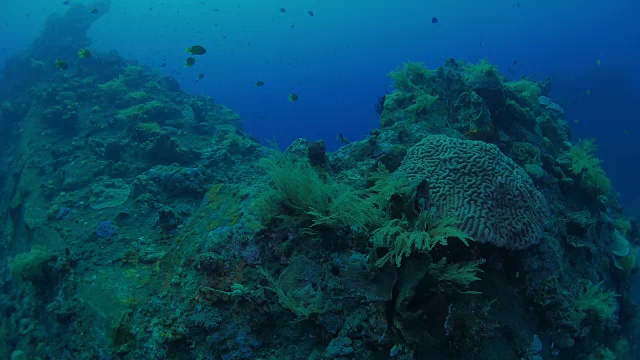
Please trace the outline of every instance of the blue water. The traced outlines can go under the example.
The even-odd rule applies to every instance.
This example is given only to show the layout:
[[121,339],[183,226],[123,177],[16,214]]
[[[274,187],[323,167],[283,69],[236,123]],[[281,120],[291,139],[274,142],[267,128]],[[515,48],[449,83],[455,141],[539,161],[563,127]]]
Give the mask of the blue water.
[[[350,140],[360,140],[379,123],[374,108],[377,97],[391,89],[387,73],[406,60],[421,61],[433,68],[442,65],[446,58],[453,57],[473,62],[486,58],[511,77],[529,76],[540,81],[549,75],[553,81],[552,97],[566,109],[566,117],[576,137],[596,138],[605,169],[622,195],[622,202],[640,214],[640,188],[636,186],[640,172],[640,44],[639,5],[637,1],[554,1],[525,0],[491,1],[464,0],[448,1],[379,0],[265,1],[134,1],[114,0],[109,12],[94,24],[89,34],[94,41],[92,48],[98,51],[116,50],[126,57],[136,59],[178,79],[183,87],[189,91],[207,94],[242,115],[247,131],[260,139],[276,139],[283,148],[297,137],[325,140],[331,150],[341,145],[336,136],[341,132]],[[0,4],[0,56],[4,59],[23,50],[39,33],[47,16],[65,11],[63,1],[29,1],[3,0]],[[204,46],[209,50],[192,68],[184,69],[185,47],[196,44]],[[293,91],[300,96],[296,103],[287,102],[287,95]],[[255,81],[265,81],[265,87],[255,87]],[[436,17],[440,20],[434,25],[431,17]],[[206,77],[196,81],[200,72]]]

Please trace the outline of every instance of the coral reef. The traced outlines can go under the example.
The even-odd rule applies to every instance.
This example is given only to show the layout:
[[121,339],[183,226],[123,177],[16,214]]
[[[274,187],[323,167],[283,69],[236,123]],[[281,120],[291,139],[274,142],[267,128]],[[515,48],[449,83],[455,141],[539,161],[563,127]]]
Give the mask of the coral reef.
[[[589,140],[571,144],[572,136],[561,108],[548,97],[549,81],[508,81],[490,63],[467,64],[451,59],[435,70],[418,63],[406,63],[390,74],[395,89],[378,103],[381,126],[363,140],[350,142],[335,152],[327,152],[323,141],[298,139],[284,151],[268,149],[243,131],[240,115],[206,97],[182,92],[175,81],[114,53],[96,54],[87,62],[71,61],[66,75],[42,65],[52,63],[51,52],[71,53],[72,44],[51,42],[46,52],[36,51],[58,30],[68,34],[74,45],[87,43],[87,7],[75,4],[65,16],[50,20],[38,40],[18,58],[33,59],[34,71],[22,71],[9,64],[0,92],[3,139],[0,204],[0,255],[7,266],[0,268],[0,358],[59,359],[497,359],[633,359],[640,316],[629,290],[631,277],[639,271],[640,226],[624,214]],[[108,11],[108,2],[95,5]]]

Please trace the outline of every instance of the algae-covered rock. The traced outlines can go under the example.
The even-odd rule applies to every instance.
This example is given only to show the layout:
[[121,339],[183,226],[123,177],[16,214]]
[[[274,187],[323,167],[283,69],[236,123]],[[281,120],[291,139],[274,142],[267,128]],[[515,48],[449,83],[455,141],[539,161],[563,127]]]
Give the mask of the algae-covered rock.
[[206,120],[210,123],[214,125],[224,124],[231,125],[239,129],[242,129],[242,119],[239,114],[226,107],[221,105],[217,105],[210,111],[205,115]]
[[135,182],[136,193],[146,192],[158,195],[164,192],[168,192],[175,196],[184,195],[191,195],[200,198],[208,189],[208,181],[204,169],[193,167],[183,167],[172,165],[156,165],[144,174],[137,176]]
[[541,154],[540,149],[533,145],[527,142],[514,142],[512,145],[512,150],[515,156],[516,162],[521,165],[532,164],[541,165]]
[[170,207],[166,206],[158,210],[158,215],[159,219],[158,222],[161,228],[165,231],[171,231],[177,228],[180,223],[180,218],[176,210]]
[[397,110],[405,108],[411,103],[411,94],[403,92],[394,92],[394,93],[386,95],[384,103],[383,110],[380,117],[380,124],[382,128],[386,127],[391,126],[405,119],[405,115]]
[[180,116],[182,112],[181,108],[173,104],[156,100],[152,100],[147,102],[129,107],[120,111],[118,115],[119,118],[129,121],[136,121],[145,123],[150,122],[161,124]]
[[551,140],[555,144],[559,144],[568,143],[572,138],[572,133],[571,129],[566,121],[562,120],[556,120],[552,117],[547,114],[544,114],[537,117],[536,121],[541,131],[542,135]]
[[308,151],[309,141],[303,138],[299,138],[295,140],[285,149],[285,153],[288,154],[298,157],[303,158],[307,156]]
[[354,302],[356,303],[364,301],[369,302],[383,302],[391,300],[394,286],[396,281],[396,274],[394,269],[390,267],[384,268],[374,276],[371,268],[364,266],[368,261],[364,255],[353,252],[349,254],[335,254],[332,258],[332,269],[334,270],[328,280],[328,283],[332,291],[334,296],[341,298],[344,303]]
[[398,145],[383,146],[373,155],[390,171],[393,172],[399,167],[407,152],[406,146]]
[[63,166],[61,170],[57,171],[54,180],[61,190],[70,191],[75,191],[93,183],[97,177],[104,175],[107,168],[107,161],[103,160],[98,160],[93,157],[86,157],[86,158],[75,160]]
[[308,147],[307,156],[310,162],[313,167],[319,167],[323,168],[327,166],[328,160],[326,153],[326,143],[322,140],[318,140],[310,143]]
[[10,266],[13,277],[14,276],[21,279],[34,282],[42,279],[45,275],[44,271],[48,267],[52,257],[46,247],[42,246],[34,246],[30,251],[16,255],[12,260],[11,258]]
[[546,174],[544,170],[540,165],[536,164],[526,164],[525,163],[524,168],[527,173],[532,179],[534,182],[538,182],[544,178]]
[[540,96],[539,99],[539,103],[541,107],[549,113],[552,117],[556,118],[560,118],[564,116],[564,109],[559,105],[555,103],[549,98],[545,96]]
[[506,88],[509,92],[510,97],[518,103],[522,108],[538,108],[540,104],[539,101],[541,93],[540,88],[536,82],[528,79],[522,79],[517,81],[511,81],[506,83]]
[[515,125],[519,125],[523,127],[528,130],[534,130],[537,124],[535,115],[531,110],[527,108],[523,108],[520,104],[512,100],[507,100],[504,107],[503,111],[499,118],[498,123],[505,128],[510,128]]
[[339,337],[333,339],[327,347],[325,351],[325,359],[349,359],[354,357],[354,349],[352,346],[353,342],[350,338],[346,337]]
[[80,106],[77,102],[70,100],[64,100],[58,104],[44,110],[41,115],[43,121],[48,127],[66,130],[72,130],[76,128],[79,117],[78,111]]
[[504,104],[505,98],[503,85],[496,67],[485,61],[483,61],[477,64],[469,65],[465,68],[464,78],[468,87],[477,93],[487,104],[492,109],[498,109]]
[[494,130],[491,115],[490,109],[484,101],[476,92],[467,91],[461,93],[456,100],[455,112],[451,115],[454,119],[453,124],[455,128],[465,132],[468,139],[475,140],[489,139],[493,134]]
[[165,128],[160,131],[153,131],[147,135],[150,137],[144,142],[140,146],[142,153],[144,159],[151,164],[169,164],[173,163],[186,164],[200,157],[199,153],[193,150],[181,146],[177,138],[172,134],[176,132],[169,129]]
[[104,179],[94,184],[91,189],[91,197],[90,204],[91,208],[96,210],[108,208],[118,207],[126,202],[130,193],[130,188],[122,179],[116,178],[118,179]]
[[227,153],[231,155],[249,156],[249,155],[253,154],[258,147],[259,143],[241,133],[235,131],[229,132],[224,135],[224,140],[222,141],[222,145]]

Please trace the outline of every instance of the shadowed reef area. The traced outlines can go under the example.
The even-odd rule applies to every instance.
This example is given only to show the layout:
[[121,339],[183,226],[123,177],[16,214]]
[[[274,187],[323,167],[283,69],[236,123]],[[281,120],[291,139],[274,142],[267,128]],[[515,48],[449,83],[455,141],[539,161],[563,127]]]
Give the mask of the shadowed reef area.
[[[298,139],[283,151],[267,148],[243,131],[241,118],[233,111],[207,97],[183,92],[176,81],[115,53],[96,53],[80,59],[77,51],[90,45],[86,32],[97,17],[84,5],[73,5],[65,15],[50,18],[39,38],[26,50],[5,63],[0,88],[0,284],[0,359],[634,359],[638,325],[638,308],[630,294],[630,283],[639,266],[640,242],[638,224],[627,216],[596,156],[594,141],[573,139],[562,108],[548,97],[552,81],[508,80],[488,62],[471,64],[451,59],[435,70],[409,61],[390,73],[395,91],[379,99],[380,126],[362,141],[352,142],[330,154],[321,139]],[[92,5],[102,14],[108,12],[109,2]]]

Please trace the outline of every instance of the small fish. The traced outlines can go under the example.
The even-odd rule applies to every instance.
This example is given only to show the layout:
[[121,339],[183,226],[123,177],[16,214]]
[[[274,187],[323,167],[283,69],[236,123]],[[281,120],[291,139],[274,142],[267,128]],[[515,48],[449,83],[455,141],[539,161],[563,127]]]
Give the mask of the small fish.
[[96,14],[100,11],[96,8],[93,8],[89,10],[89,13],[92,14]]
[[265,85],[265,82],[263,81],[257,81],[255,84],[256,87],[261,87]]
[[514,60],[513,63],[515,65],[519,64],[518,63],[518,60]]
[[85,48],[81,49],[77,53],[80,58],[88,58],[92,57],[92,55],[91,51]]
[[287,10],[284,8],[280,8],[280,10],[278,10],[282,13],[286,13]]
[[577,119],[576,119],[572,121],[574,122],[573,123],[577,125],[578,124],[581,122]]
[[314,16],[314,12],[312,11],[308,11],[308,15],[310,16]]
[[195,63],[196,59],[193,57],[188,57],[185,62],[185,67],[192,67]]
[[288,101],[291,102],[296,102],[298,99],[298,95],[296,93],[292,93],[288,95]]
[[167,64],[166,63],[162,63],[161,66],[162,68],[163,66],[163,68],[167,66]]
[[205,75],[201,73],[200,73],[197,78],[197,80],[199,80],[203,79]]
[[186,52],[188,52],[193,55],[203,55],[206,53],[206,49],[204,47],[197,45],[195,45],[188,48],[186,48]]
[[431,21],[434,25],[435,24],[439,22],[439,19],[436,17],[432,17]]
[[601,64],[601,60],[599,59],[597,59],[596,62],[599,67]]
[[69,68],[68,63],[62,60],[55,60],[55,66],[59,68],[60,69],[65,70]]
[[340,140],[342,144],[346,144],[344,145],[350,144],[350,143],[344,136],[340,131],[339,135],[338,140]]
[[63,3],[61,4],[65,5],[69,5],[70,1],[68,0],[67,1],[63,1]]
[[585,92],[587,96],[590,96],[591,95],[591,91],[590,90],[586,90]]
[[624,129],[623,132],[625,135],[631,135],[631,131],[627,129]]

